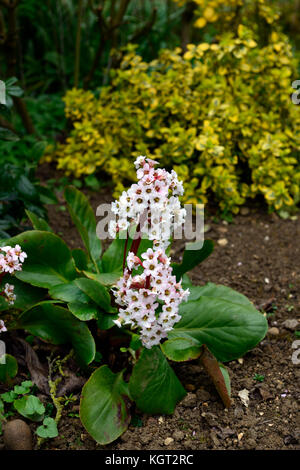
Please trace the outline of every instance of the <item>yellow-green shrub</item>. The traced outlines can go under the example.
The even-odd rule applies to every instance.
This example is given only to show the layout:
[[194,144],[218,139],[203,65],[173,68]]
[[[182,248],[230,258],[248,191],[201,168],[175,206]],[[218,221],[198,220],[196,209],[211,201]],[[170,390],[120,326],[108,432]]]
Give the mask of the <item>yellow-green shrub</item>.
[[218,33],[231,30],[241,24],[250,27],[254,32],[256,39],[260,38],[266,34],[265,27],[271,24],[273,29],[279,27],[282,20],[286,21],[288,15],[297,14],[296,9],[295,0],[192,0],[173,0],[177,5],[182,6],[188,3],[194,3],[195,7],[194,12],[194,27],[201,29],[213,24]]
[[117,195],[123,188],[123,184],[135,178],[131,161],[141,154],[160,160],[162,165],[169,167],[173,166],[185,183],[185,201],[190,203],[205,202],[213,195],[220,205],[221,210],[238,212],[238,208],[247,198],[262,194],[272,210],[293,210],[299,201],[300,171],[299,161],[300,127],[299,108],[291,102],[291,82],[297,78],[291,48],[286,37],[277,33],[272,33],[269,45],[263,48],[258,47],[250,31],[241,25],[238,29],[238,38],[234,38],[229,34],[224,35],[218,44],[189,45],[186,53],[182,55],[180,49],[162,51],[158,59],[146,64],[136,53],[133,47],[125,55],[119,69],[115,71],[111,86],[102,88],[98,99],[90,91],[72,90],[65,95],[66,115],[73,121],[74,127],[65,144],[59,146],[50,158],[57,158],[59,168],[77,177],[94,172],[100,168],[110,174],[115,184]]

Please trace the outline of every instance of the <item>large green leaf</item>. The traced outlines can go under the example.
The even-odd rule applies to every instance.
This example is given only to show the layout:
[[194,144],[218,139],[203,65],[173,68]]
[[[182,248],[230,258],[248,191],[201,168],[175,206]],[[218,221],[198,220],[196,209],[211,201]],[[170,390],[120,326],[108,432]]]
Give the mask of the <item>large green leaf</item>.
[[73,249],[72,251],[72,255],[74,259],[76,266],[79,271],[83,271],[88,269],[89,258],[86,252],[83,250],[79,248],[77,249]]
[[102,272],[107,273],[117,272],[118,274],[122,275],[123,258],[126,240],[117,238],[111,242],[108,248],[103,254],[101,262],[102,266]]
[[97,305],[75,284],[75,280],[67,284],[62,284],[52,287],[49,291],[50,296],[55,299],[59,299],[65,302],[68,302],[68,308],[79,320],[84,321],[88,321],[97,318],[98,310]]
[[84,274],[89,278],[95,280],[99,282],[105,286],[111,286],[115,284],[119,280],[122,275],[122,274],[121,270],[118,274],[118,272],[102,273],[95,273],[87,271],[84,271]]
[[186,392],[168,362],[159,348],[155,346],[150,349],[144,349],[138,361],[135,365],[133,369],[129,384],[130,395],[137,405],[140,410],[146,413],[153,414],[173,414],[177,402],[185,396]]
[[197,300],[181,304],[179,313],[182,317],[175,327],[169,334],[169,339],[180,338],[189,338],[198,342],[198,346],[205,344],[218,360],[224,362],[232,360],[240,357],[255,346],[258,342],[262,340],[267,331],[267,322],[264,316],[251,305],[236,303],[235,299],[232,301],[218,297],[211,297],[204,295]]
[[85,195],[74,187],[68,186],[65,190],[65,197],[71,217],[78,230],[88,253],[95,266],[97,271],[99,266],[102,249],[101,242],[96,233],[96,221],[94,213]]
[[111,308],[111,298],[106,288],[98,282],[98,281],[86,278],[79,278],[75,280],[76,287],[77,285],[81,290],[83,292],[99,306],[102,310],[110,312]]
[[97,319],[99,314],[98,309],[95,305],[85,304],[87,303],[80,302],[74,301],[76,302],[72,302],[68,303],[68,307],[69,309],[79,320],[84,321],[88,321],[93,319]]
[[95,343],[90,331],[85,323],[80,321],[76,318],[66,309],[48,302],[43,302],[24,312],[20,317],[18,321],[17,327],[25,329],[32,334],[42,338],[44,340],[54,344],[60,344],[71,343],[74,350],[79,360],[84,364],[88,364],[93,361],[95,354]]
[[187,272],[191,270],[202,262],[212,253],[214,245],[212,240],[205,240],[203,245],[201,249],[199,250],[186,249],[184,252],[183,257],[181,264],[177,264],[175,263],[172,265],[173,269],[173,273],[179,281],[183,275]]
[[[11,308],[24,310],[27,309],[35,304],[45,298],[47,291],[43,289],[36,287],[30,285],[21,281],[15,277],[9,277],[9,283],[14,285],[14,294],[16,295],[16,299],[13,305],[9,305],[6,300],[2,297],[0,297],[0,311],[7,310]],[[6,281],[5,277],[1,284],[4,285]]]
[[67,284],[62,284],[52,287],[49,291],[50,296],[53,298],[68,302],[68,307],[75,316],[81,320],[87,321],[98,317],[98,311],[114,312],[116,310],[111,307],[111,298],[106,288],[96,281],[85,278],[79,278]]
[[205,296],[217,298],[221,298],[228,301],[247,306],[253,307],[252,303],[247,297],[240,293],[235,290],[223,285],[214,284],[209,282],[203,286],[188,286],[190,293],[189,298],[188,296],[188,301],[192,301],[200,299],[200,297]]
[[0,356],[0,382],[6,383],[17,375],[18,369],[18,365],[16,359],[12,356],[8,354],[4,354],[6,355]]
[[16,277],[21,280],[35,286],[49,288],[55,285],[71,281],[76,277],[76,268],[70,251],[66,244],[56,235],[52,233],[43,231],[28,231],[6,241],[6,243],[12,245],[19,244],[28,256],[23,265],[23,270],[16,273]]
[[83,425],[88,432],[95,440],[101,444],[107,444],[118,438],[127,428],[130,421],[130,415],[123,397],[128,396],[128,386],[124,381],[122,372],[115,374],[105,365],[95,371],[83,388],[82,392],[80,408],[80,417]]
[[52,298],[61,300],[65,302],[73,302],[77,301],[85,303],[88,303],[90,299],[75,283],[75,280],[69,283],[65,283],[56,285],[49,289],[49,293]]
[[102,312],[98,312],[98,317],[97,324],[99,329],[102,330],[107,330],[111,328],[116,326],[114,322],[115,319],[116,321],[119,315],[118,314],[112,315],[114,314],[107,314]]

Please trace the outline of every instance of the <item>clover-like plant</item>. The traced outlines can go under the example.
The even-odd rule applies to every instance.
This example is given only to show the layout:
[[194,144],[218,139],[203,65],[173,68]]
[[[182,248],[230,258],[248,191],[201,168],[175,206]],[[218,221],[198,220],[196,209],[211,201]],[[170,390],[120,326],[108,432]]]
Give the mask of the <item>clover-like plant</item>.
[[[133,186],[111,205],[117,219],[109,224],[109,231],[115,238],[103,254],[102,245],[96,234],[96,219],[86,197],[74,187],[66,187],[65,197],[70,215],[82,238],[84,249],[70,250],[61,238],[56,235],[45,221],[28,212],[35,230],[23,233],[5,242],[12,246],[18,245],[28,254],[21,271],[17,271],[11,280],[16,298],[13,307],[14,321],[7,325],[8,329],[23,329],[53,344],[70,343],[81,366],[92,373],[82,390],[80,416],[83,425],[98,443],[107,444],[118,438],[127,428],[131,420],[130,411],[132,401],[143,412],[153,414],[171,414],[186,392],[172,368],[172,362],[199,360],[212,379],[225,405],[230,407],[230,382],[228,373],[223,363],[240,357],[255,346],[265,336],[267,329],[266,319],[245,296],[227,287],[210,283],[203,286],[193,286],[186,273],[207,258],[213,250],[213,242],[206,239],[201,249],[185,250],[180,264],[171,262],[169,254],[173,230],[184,222],[185,210],[181,207],[179,198],[183,192],[183,188],[174,171],[170,173],[163,169],[156,169],[156,162],[140,156],[136,162],[138,183]],[[7,310],[7,302],[0,298],[0,311]],[[118,359],[111,363],[111,350]],[[99,356],[103,366],[96,366]]]

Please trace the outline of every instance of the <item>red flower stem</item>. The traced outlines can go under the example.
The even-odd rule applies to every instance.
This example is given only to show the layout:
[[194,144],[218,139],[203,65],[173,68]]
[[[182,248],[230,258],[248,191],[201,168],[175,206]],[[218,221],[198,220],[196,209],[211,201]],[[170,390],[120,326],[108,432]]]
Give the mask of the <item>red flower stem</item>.
[[[2,280],[6,274],[7,273],[4,272],[0,273],[0,285],[1,285],[2,281]],[[5,296],[4,291],[3,289],[2,291],[0,286],[0,297],[1,296]]]

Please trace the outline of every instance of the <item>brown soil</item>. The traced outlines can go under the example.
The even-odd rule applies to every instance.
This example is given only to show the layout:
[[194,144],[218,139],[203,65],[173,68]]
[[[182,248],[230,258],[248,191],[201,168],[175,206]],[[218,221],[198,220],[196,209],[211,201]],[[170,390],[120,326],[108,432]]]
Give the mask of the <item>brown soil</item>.
[[[248,296],[258,308],[268,311],[269,325],[272,329],[258,346],[238,361],[227,363],[232,382],[232,408],[226,410],[211,382],[197,361],[174,365],[176,373],[188,391],[188,395],[177,407],[173,416],[148,416],[136,412],[133,426],[114,443],[105,447],[96,444],[83,428],[78,418],[68,416],[79,412],[79,392],[75,396],[77,400],[66,408],[59,426],[59,436],[45,443],[43,449],[94,449],[145,450],[250,449],[300,449],[299,392],[300,368],[292,362],[292,344],[297,338],[294,331],[288,329],[283,323],[288,319],[299,319],[300,307],[300,220],[281,220],[275,215],[269,215],[258,207],[251,207],[247,215],[240,215],[230,224],[207,218],[206,223],[210,226],[206,237],[216,241],[214,253],[200,266],[194,269],[190,276],[194,283],[201,285],[209,281],[229,286]],[[51,206],[49,210],[50,224],[59,232],[72,248],[80,246],[80,240],[66,212]],[[109,192],[104,189],[96,193],[89,192],[91,202],[94,208],[102,202],[112,200]],[[243,389],[249,390],[249,407],[244,406],[237,393]],[[224,238],[229,242],[225,246],[220,246],[217,241]],[[264,376],[262,383],[254,379],[256,373]],[[174,439],[169,445],[164,445],[167,437]],[[179,244],[174,254],[178,257]]]

